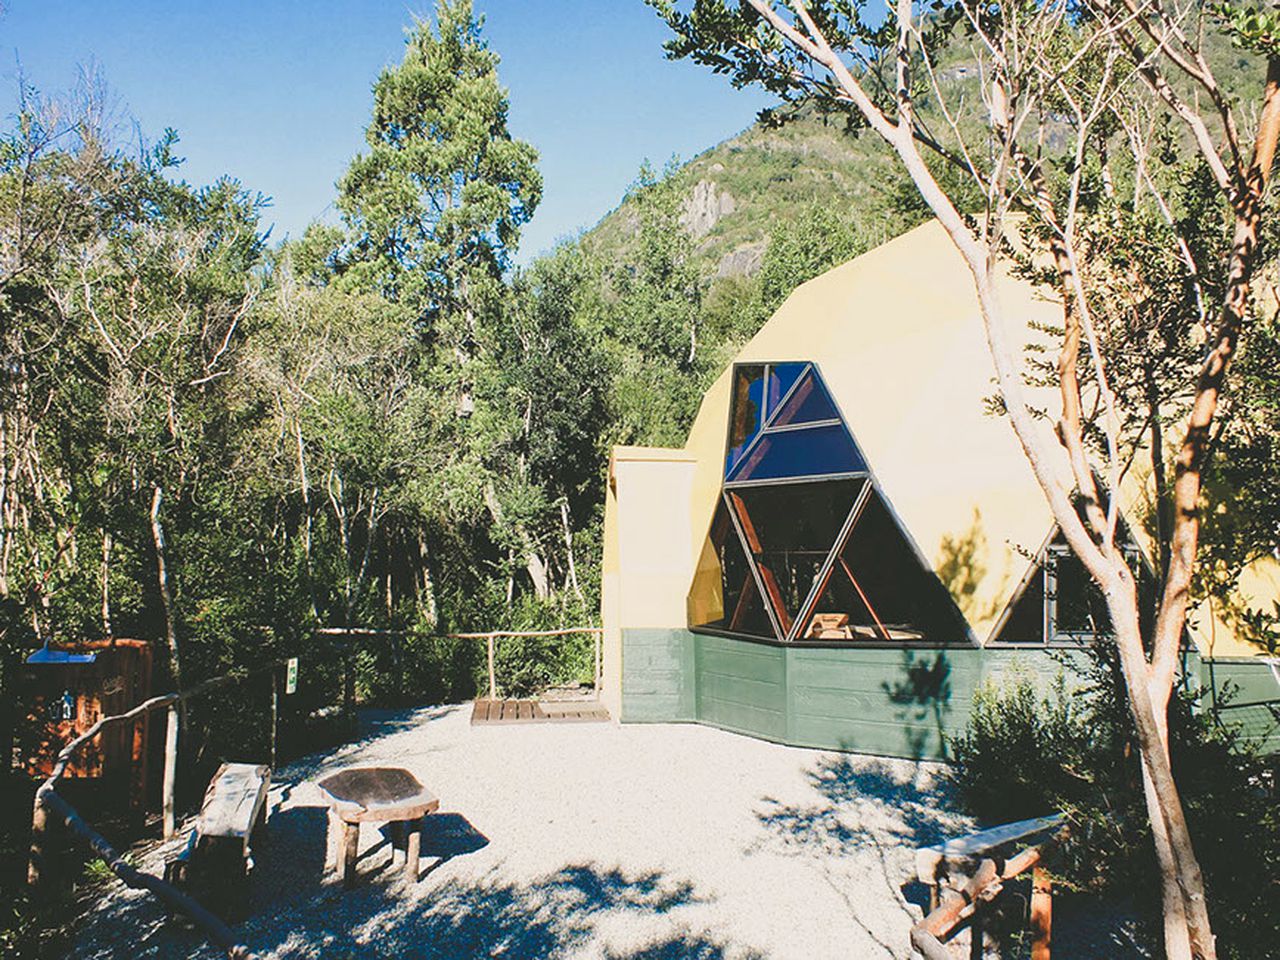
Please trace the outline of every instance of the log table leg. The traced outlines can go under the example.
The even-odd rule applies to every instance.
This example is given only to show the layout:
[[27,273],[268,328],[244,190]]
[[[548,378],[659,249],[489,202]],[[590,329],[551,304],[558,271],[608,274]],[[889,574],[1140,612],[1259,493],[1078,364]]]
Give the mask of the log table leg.
[[398,865],[403,866],[407,856],[407,830],[408,824],[404,821],[393,821],[388,824],[388,830],[390,837],[392,849],[391,864],[393,868]]
[[344,823],[344,828],[341,859],[342,859],[342,874],[344,886],[348,888],[355,886],[356,872],[356,866],[359,838],[359,822],[355,823]]
[[343,867],[344,844],[346,824],[334,809],[330,808],[328,812],[328,824],[326,848],[325,869],[326,875],[341,876]]
[[416,883],[418,877],[422,835],[425,822],[425,817],[420,817],[415,821],[409,821],[403,825],[408,830],[408,838],[405,873],[409,883]]
[[970,919],[970,960],[982,960],[985,956],[985,939],[982,918],[976,911]]

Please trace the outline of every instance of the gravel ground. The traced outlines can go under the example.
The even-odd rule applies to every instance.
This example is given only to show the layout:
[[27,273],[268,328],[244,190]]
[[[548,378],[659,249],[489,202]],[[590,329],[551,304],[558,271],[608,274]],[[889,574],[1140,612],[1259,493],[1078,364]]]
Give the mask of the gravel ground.
[[[470,727],[469,705],[364,715],[365,736],[332,753],[306,758],[279,770],[272,787],[268,839],[255,854],[249,919],[238,928],[245,942],[263,958],[608,958],[907,958],[909,929],[919,915],[926,891],[910,884],[914,848],[966,830],[970,822],[952,812],[934,765],[791,748],[695,725],[542,724]],[[322,879],[327,819],[314,781],[353,763],[405,766],[441,798],[440,813],[428,819],[420,880],[408,885],[391,865],[391,847],[376,828],[362,829],[360,886],[350,892]],[[84,959],[216,957],[192,932],[165,920],[150,898],[116,885],[81,925],[71,956]],[[139,865],[158,874],[177,842],[146,850]]]

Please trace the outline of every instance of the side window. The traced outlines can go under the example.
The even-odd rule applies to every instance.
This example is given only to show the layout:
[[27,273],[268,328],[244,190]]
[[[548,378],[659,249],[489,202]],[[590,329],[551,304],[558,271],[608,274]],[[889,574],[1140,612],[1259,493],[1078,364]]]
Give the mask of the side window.
[[1103,595],[1080,560],[1067,547],[1054,544],[1047,552],[1045,566],[1045,595],[1047,607],[1046,624],[1049,629],[1049,639],[1056,641],[1087,641],[1099,636],[1111,636],[1112,625]]
[[[1086,643],[1098,637],[1110,637],[1113,631],[1104,596],[1082,563],[1059,536],[1046,548],[1042,561],[1031,574],[996,639],[1004,643]],[[1144,635],[1149,626],[1155,602],[1152,577],[1138,548],[1131,544],[1125,548],[1126,557],[1138,583],[1140,613]]]

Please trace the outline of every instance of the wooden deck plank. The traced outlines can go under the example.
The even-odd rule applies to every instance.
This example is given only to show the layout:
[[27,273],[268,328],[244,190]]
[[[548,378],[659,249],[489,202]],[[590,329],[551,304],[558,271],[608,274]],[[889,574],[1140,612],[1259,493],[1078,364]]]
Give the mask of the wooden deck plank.
[[474,702],[471,720],[472,724],[492,724],[546,722],[606,722],[610,719],[607,710],[596,702],[565,702],[526,700],[477,698]]

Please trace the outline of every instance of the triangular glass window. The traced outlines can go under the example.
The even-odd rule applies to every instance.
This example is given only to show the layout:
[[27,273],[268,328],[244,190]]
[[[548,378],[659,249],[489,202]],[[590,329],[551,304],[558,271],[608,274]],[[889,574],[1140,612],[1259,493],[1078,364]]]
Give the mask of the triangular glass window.
[[808,363],[786,363],[769,365],[766,420],[770,420],[775,416],[780,404],[803,374],[810,368]]
[[735,632],[773,639],[776,635],[772,620],[761,599],[755,575],[745,556],[740,537],[733,522],[730,518],[726,504],[721,502],[716,513],[711,532],[712,542],[721,571],[723,614],[721,620],[712,625]]
[[733,368],[725,482],[710,536],[721,570],[722,617],[704,626],[779,640],[957,640],[967,636],[967,626],[949,593],[914,548],[871,479],[867,464],[814,364],[743,364]]
[[[735,391],[731,418],[730,445],[726,465],[726,481],[731,483],[866,473],[866,462],[841,419],[838,409],[813,365],[792,363],[767,366],[751,365],[735,367]],[[751,391],[757,377],[764,378],[769,402],[765,404],[762,425],[751,419],[759,412]],[[748,435],[746,424],[754,431]]]
[[769,424],[769,428],[809,423],[838,420],[840,416],[832,400],[816,375],[811,371],[799,383],[783,405],[772,417]]
[[797,638],[902,641],[929,639],[955,640],[965,635],[966,627],[953,601],[933,572],[921,561],[878,492],[873,492],[842,547],[835,555],[813,613],[797,632]]
[[764,480],[860,473],[867,470],[865,461],[842,424],[836,423],[810,428],[764,432],[740,461],[728,478],[733,483]]
[[731,489],[726,495],[760,577],[783,638],[789,633],[796,617],[800,614],[866,480],[854,479]]
[[750,448],[770,419],[774,417],[783,401],[792,391],[798,380],[810,370],[810,364],[802,362],[776,364],[747,364],[734,367],[731,397],[730,425],[726,456],[725,471],[727,476]]
[[[1060,530],[1044,548],[1035,566],[1028,574],[995,639],[1002,643],[1085,642],[1112,635],[1113,629],[1104,596],[1082,563],[1069,548]],[[1153,575],[1122,519],[1117,534],[1138,585],[1139,625],[1144,640],[1150,640],[1157,600]]]
[[759,433],[764,421],[765,405],[765,365],[740,365],[734,368],[730,410],[730,422],[726,458],[726,474],[731,471]]
[[1045,573],[1043,564],[1037,563],[1024,585],[996,639],[1001,642],[1018,643],[1042,643],[1046,635]]

